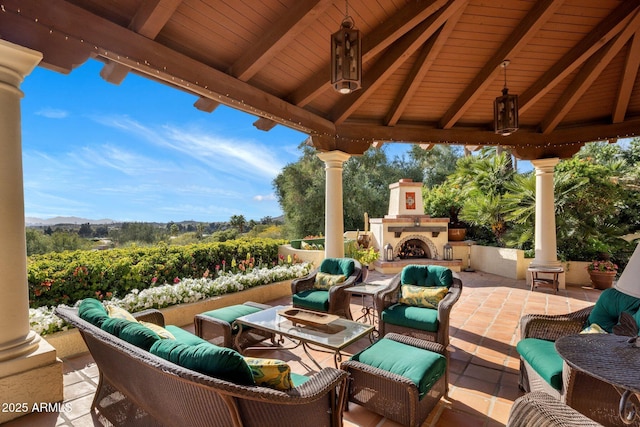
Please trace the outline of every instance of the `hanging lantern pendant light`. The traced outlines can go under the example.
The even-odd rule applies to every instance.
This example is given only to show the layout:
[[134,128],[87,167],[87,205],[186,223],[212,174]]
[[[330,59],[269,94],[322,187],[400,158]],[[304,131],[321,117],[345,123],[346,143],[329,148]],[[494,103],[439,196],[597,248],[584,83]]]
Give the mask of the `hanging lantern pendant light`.
[[362,63],[361,46],[361,38],[359,30],[356,29],[352,17],[348,15],[348,2],[346,2],[346,13],[339,30],[332,35],[331,40],[331,82],[335,90],[343,94],[348,94],[361,88]]
[[494,127],[495,133],[503,136],[507,136],[518,130],[518,96],[516,95],[508,94],[506,74],[506,67],[510,64],[510,60],[505,60],[501,63],[501,67],[504,68],[504,87],[502,91],[502,96],[497,97],[494,102]]

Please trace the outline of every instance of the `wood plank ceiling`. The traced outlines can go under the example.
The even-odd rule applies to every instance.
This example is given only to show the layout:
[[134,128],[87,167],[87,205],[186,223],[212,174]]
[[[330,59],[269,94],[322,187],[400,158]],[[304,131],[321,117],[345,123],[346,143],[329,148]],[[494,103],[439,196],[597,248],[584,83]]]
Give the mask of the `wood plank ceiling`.
[[[105,63],[100,76],[116,85],[132,72],[194,94],[194,106],[209,113],[222,103],[257,116],[255,126],[266,131],[279,124],[304,131],[318,150],[337,150],[358,155],[375,143],[461,144],[471,146],[498,145],[511,149],[518,158],[570,157],[586,142],[634,136],[640,131],[640,99],[638,68],[640,64],[640,0],[349,0],[349,13],[363,36],[363,88],[349,95],[341,95],[331,87],[329,65],[330,35],[338,29],[345,14],[345,0],[0,0],[0,38],[43,52],[42,66],[66,73],[93,57]],[[505,79],[500,64],[508,58],[507,81],[510,93],[520,95],[520,130],[506,137],[493,133],[493,99],[501,94]]]

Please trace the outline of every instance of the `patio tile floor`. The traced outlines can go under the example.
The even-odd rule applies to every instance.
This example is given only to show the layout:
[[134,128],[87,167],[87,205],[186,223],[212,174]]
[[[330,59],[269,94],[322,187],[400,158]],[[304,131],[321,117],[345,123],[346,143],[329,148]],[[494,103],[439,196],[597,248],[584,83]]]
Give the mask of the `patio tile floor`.
[[[450,388],[448,397],[440,402],[423,425],[435,427],[496,427],[505,425],[513,401],[523,394],[518,387],[519,359],[515,347],[519,338],[518,323],[521,315],[528,313],[559,314],[577,310],[593,304],[601,291],[583,287],[570,286],[554,295],[552,290],[542,288],[531,293],[524,280],[515,280],[481,272],[461,272],[463,291],[461,297],[452,310],[450,330]],[[89,353],[64,360],[64,394],[67,411],[59,413],[45,413],[28,415],[4,424],[6,427],[39,426],[95,426],[89,410],[98,379],[98,371]],[[395,427],[400,425],[351,403],[344,415],[344,426],[349,427]],[[300,348],[292,351],[251,350],[249,354],[288,360],[294,372],[307,373],[316,369]],[[333,355],[312,350],[313,357],[323,366],[333,366]],[[363,339],[344,349],[347,357],[367,346],[370,341]],[[351,308],[355,318],[359,315],[362,299],[354,295]],[[390,281],[391,277],[372,272],[367,280],[378,282]],[[290,297],[269,302],[273,305],[290,303]],[[186,326],[187,330],[193,331],[193,326]]]

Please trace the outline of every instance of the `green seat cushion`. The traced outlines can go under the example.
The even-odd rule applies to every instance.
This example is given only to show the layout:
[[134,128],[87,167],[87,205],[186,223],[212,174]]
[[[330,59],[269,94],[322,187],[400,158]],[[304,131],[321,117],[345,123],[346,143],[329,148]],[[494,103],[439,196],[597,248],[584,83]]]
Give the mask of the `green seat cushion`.
[[640,307],[640,299],[621,292],[614,288],[608,288],[602,292],[595,304],[589,316],[587,324],[598,324],[601,328],[610,333],[612,332],[612,328],[617,325],[620,316],[623,311],[632,315],[636,313]]
[[207,342],[196,345],[188,345],[172,340],[158,340],[151,347],[150,352],[155,355],[185,368],[208,375],[238,384],[247,385],[254,385],[252,373],[249,367],[242,356],[235,350],[223,347],[219,347]]
[[220,320],[225,321],[232,325],[232,332],[233,334],[237,333],[239,327],[233,324],[236,319],[243,316],[255,313],[263,309],[255,307],[249,305],[239,304],[208,311],[201,314],[207,316]]
[[109,318],[108,312],[102,303],[96,299],[90,298],[85,298],[80,304],[78,308],[78,313],[79,317],[88,322],[100,328],[105,319]]
[[526,338],[518,342],[516,348],[521,357],[548,383],[557,390],[561,390],[562,386],[562,378],[563,360],[555,349],[555,342],[533,338]]
[[381,318],[383,322],[399,326],[431,332],[437,332],[439,324],[438,319],[438,311],[435,309],[420,307],[409,306],[401,304],[394,304],[382,311]]
[[438,286],[445,286],[450,287],[453,281],[453,277],[452,270],[446,267],[433,265],[409,265],[404,267],[401,273],[401,283],[405,285],[414,285],[431,287]]
[[168,325],[164,327],[175,337],[176,342],[183,344],[190,345],[196,345],[208,342],[202,338],[183,329],[177,326],[173,325]]
[[401,376],[410,379],[417,387],[420,399],[424,396],[445,372],[447,367],[446,357],[444,355],[415,347],[386,338],[382,338],[369,347],[354,355],[351,359]]
[[110,333],[127,342],[148,351],[155,342],[161,339],[159,335],[149,328],[135,321],[119,318],[108,318],[103,321],[101,328],[105,331]]
[[327,273],[333,275],[343,275],[348,278],[353,272],[355,268],[355,264],[353,259],[349,258],[325,258],[321,263],[319,269],[320,272]]
[[294,306],[305,308],[317,311],[327,312],[329,307],[329,291],[309,289],[292,295],[292,299]]

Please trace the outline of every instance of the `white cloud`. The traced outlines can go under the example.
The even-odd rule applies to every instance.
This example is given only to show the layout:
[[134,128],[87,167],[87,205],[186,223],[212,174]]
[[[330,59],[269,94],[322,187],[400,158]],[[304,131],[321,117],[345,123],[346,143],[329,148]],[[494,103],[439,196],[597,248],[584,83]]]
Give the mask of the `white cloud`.
[[52,119],[61,119],[65,118],[69,116],[68,112],[64,110],[52,108],[44,108],[34,113],[37,115]]
[[272,194],[264,195],[257,195],[253,197],[253,200],[260,202],[267,201],[273,201],[277,200],[275,194],[271,193]]

